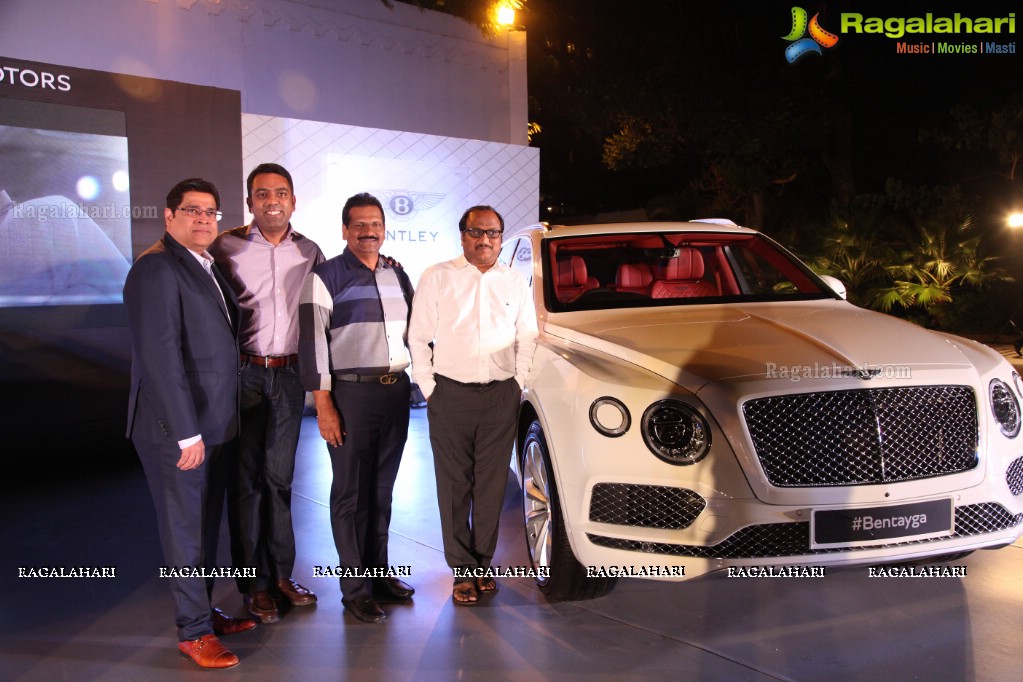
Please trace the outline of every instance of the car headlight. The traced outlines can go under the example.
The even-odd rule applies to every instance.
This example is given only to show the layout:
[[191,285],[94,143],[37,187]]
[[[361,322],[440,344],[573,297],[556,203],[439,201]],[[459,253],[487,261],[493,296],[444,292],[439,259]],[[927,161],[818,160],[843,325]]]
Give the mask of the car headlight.
[[657,456],[668,463],[680,465],[696,463],[706,455],[710,446],[710,429],[704,418],[690,406],[674,400],[662,400],[651,405],[644,413],[641,427],[644,440],[650,450]]
[[1013,439],[1019,433],[1021,424],[1021,416],[1019,403],[1012,391],[1006,383],[999,379],[993,379],[988,387],[992,413],[1001,430],[1002,434]]
[[631,416],[625,405],[616,398],[608,397],[600,397],[592,403],[589,412],[589,416],[591,423],[597,431],[608,437],[619,437],[626,433],[631,425]]

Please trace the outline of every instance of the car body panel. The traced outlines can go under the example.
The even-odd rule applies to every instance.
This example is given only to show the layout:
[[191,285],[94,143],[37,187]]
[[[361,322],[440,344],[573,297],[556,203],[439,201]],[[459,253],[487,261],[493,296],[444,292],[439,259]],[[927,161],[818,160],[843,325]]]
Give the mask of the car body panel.
[[[776,367],[839,367],[849,369],[866,366],[970,367],[970,362],[950,340],[943,344],[928,343],[921,358],[920,341],[932,338],[932,333],[905,321],[864,310],[843,301],[803,301],[786,304],[762,303],[694,306],[666,309],[629,309],[589,319],[564,320],[588,313],[559,314],[548,318],[545,333],[612,352],[651,369],[694,390],[707,381],[725,382],[764,375],[770,362]],[[901,339],[899,344],[891,343],[892,336]]]

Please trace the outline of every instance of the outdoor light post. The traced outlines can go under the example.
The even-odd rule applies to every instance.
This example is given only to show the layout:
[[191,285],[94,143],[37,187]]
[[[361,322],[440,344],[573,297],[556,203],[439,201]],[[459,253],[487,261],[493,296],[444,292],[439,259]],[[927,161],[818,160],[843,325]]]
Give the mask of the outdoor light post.
[[526,52],[526,31],[516,23],[516,11],[522,7],[520,0],[500,0],[494,7],[497,23],[505,33],[509,58],[508,78],[509,92],[514,93],[522,93],[521,97],[512,96],[509,114],[510,138],[513,144],[528,145],[528,110]]
[[[1015,318],[1023,307],[1023,300],[1017,306],[1002,329],[1004,331],[1005,327],[1011,326],[1018,337],[1013,343],[1014,350],[1017,356],[1023,356],[1020,349],[1023,349],[1023,331],[1015,322]],[[1006,221],[1007,226],[1015,232],[1023,228],[1023,212],[1017,212],[1012,213],[1007,216]]]

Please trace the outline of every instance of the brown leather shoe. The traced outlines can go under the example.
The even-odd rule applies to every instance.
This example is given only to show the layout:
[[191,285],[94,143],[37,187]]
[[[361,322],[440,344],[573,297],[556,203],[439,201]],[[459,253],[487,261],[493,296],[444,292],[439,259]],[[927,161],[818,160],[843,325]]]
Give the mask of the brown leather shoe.
[[196,640],[179,642],[178,646],[181,654],[189,658],[202,668],[229,668],[237,665],[241,662],[238,657],[223,646],[214,634],[207,634]]
[[279,579],[276,584],[277,588],[288,601],[294,606],[305,606],[313,604],[317,601],[316,595],[310,590],[298,584],[294,579],[289,577],[285,579]]
[[245,597],[245,601],[248,612],[254,616],[263,624],[268,624],[276,622],[280,620],[280,615],[276,604],[272,597],[268,591],[263,590],[251,593]]
[[222,612],[219,608],[213,608],[211,612],[211,620],[214,633],[218,636],[230,635],[246,631],[256,627],[256,622],[249,619],[241,619],[228,616]]

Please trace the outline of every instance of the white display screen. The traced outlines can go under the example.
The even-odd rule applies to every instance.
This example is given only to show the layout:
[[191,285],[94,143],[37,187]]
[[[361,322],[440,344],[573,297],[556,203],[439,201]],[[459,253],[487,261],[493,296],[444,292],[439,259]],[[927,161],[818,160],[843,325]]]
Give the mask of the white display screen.
[[122,303],[122,289],[131,261],[131,207],[128,176],[128,147],[123,113],[62,105],[0,98],[0,307]]

